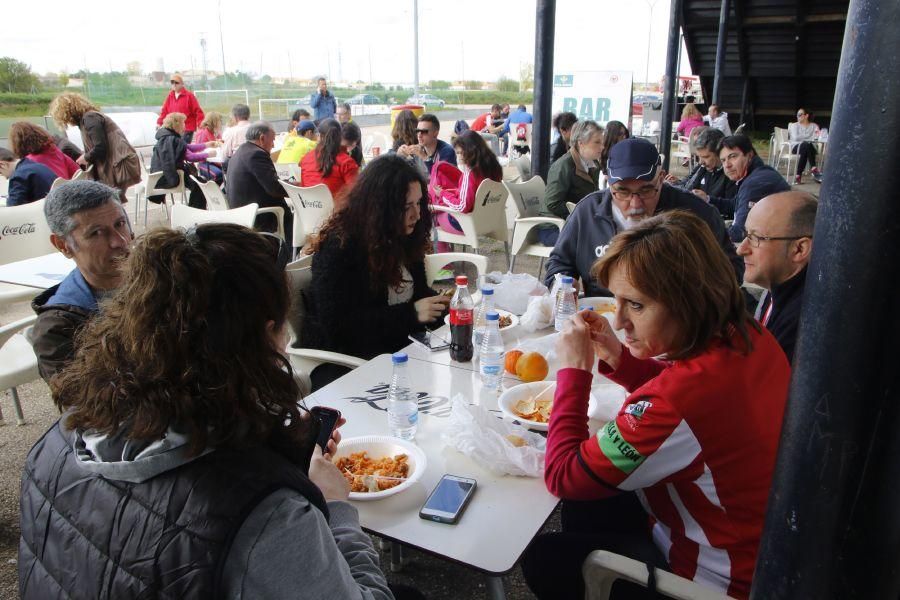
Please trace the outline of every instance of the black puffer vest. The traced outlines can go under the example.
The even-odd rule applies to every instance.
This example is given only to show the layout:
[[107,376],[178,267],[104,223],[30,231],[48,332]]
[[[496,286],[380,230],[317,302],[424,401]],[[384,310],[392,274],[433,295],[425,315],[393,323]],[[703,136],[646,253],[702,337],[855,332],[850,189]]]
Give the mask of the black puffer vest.
[[217,450],[139,484],[115,481],[86,471],[78,465],[73,450],[74,433],[62,430],[58,422],[31,449],[23,472],[20,505],[21,531],[18,566],[21,599],[86,598],[98,599],[153,598],[221,598],[220,573],[232,541],[243,521],[258,503],[279,488],[295,489],[328,517],[327,507],[320,491],[297,466],[278,453],[263,447],[241,451]]

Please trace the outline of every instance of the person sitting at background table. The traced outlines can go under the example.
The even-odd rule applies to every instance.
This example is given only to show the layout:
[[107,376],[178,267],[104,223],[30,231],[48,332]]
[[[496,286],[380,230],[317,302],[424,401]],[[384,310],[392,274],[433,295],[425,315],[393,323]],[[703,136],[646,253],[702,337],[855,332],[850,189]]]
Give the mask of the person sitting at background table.
[[[168,114],[155,134],[156,144],[153,149],[151,160],[151,172],[161,171],[162,175],[156,185],[157,189],[176,188],[179,183],[178,169],[183,172],[184,184],[191,192],[189,196],[189,204],[193,207],[206,208],[205,198],[189,175],[190,170],[187,164],[205,160],[215,152],[205,150],[221,144],[215,140],[204,143],[184,143],[185,114],[173,112]],[[159,204],[165,200],[165,194],[157,194],[146,199]]]
[[[541,207],[540,216],[567,219],[569,215],[567,202],[577,203],[586,196],[598,190],[600,171],[599,160],[603,152],[604,129],[593,120],[581,120],[572,127],[569,152],[552,164],[548,173],[544,196]],[[539,241],[546,246],[554,246],[559,236],[559,229],[551,225],[537,227]]]
[[[434,205],[445,206],[461,213],[471,213],[474,207],[476,192],[483,180],[488,179],[498,182],[502,181],[503,172],[495,154],[488,147],[484,139],[476,132],[469,130],[459,135],[453,142],[458,167],[448,163],[439,163],[429,185],[430,204]],[[463,234],[462,229],[458,222],[451,214],[444,212],[436,212],[435,217],[436,225],[448,233]],[[449,252],[449,245],[443,242],[438,242],[438,252]]]
[[[340,210],[345,204],[345,191],[355,180],[360,169],[348,153],[348,148],[359,143],[359,136],[354,140],[345,140],[341,125],[334,118],[326,118],[318,124],[319,141],[314,150],[306,154],[300,162],[301,172],[301,186],[308,187],[323,183],[330,189],[333,198],[335,210]],[[348,129],[348,135],[353,135]],[[360,131],[357,126],[356,133]]]
[[0,147],[0,175],[8,179],[8,188],[6,206],[10,207],[29,203],[45,198],[57,176],[49,167],[28,159],[19,159],[10,151],[5,148]]
[[10,148],[19,159],[27,159],[44,165],[51,169],[59,178],[70,179],[81,169],[74,160],[62,153],[46,130],[25,120],[11,124],[8,135]]
[[621,121],[608,121],[605,127],[603,150],[600,159],[600,168],[601,172],[604,176],[608,175],[608,166],[609,154],[612,148],[615,144],[631,137],[629,130]]
[[393,143],[389,152],[394,153],[410,162],[423,176],[427,182],[430,177],[430,173],[425,166],[425,157],[418,141],[418,119],[410,109],[404,109],[397,114],[391,133]]
[[19,587],[23,598],[71,597],[272,598],[393,598],[369,536],[361,530],[357,510],[347,502],[350,485],[331,461],[341,435],[334,432],[323,453],[317,445],[318,424],[298,401],[299,389],[283,351],[290,294],[283,268],[290,252],[279,241],[234,224],[205,224],[186,230],[157,229],[140,237],[126,266],[123,288],[105,303],[103,312],[89,323],[74,362],[52,384],[55,402],[66,413],[33,447],[26,461],[20,504]]
[[[205,114],[206,115],[195,133],[193,139],[193,143],[202,144],[213,141],[223,142],[221,137],[224,119],[222,114],[214,111]],[[200,173],[205,179],[214,181],[220,186],[224,181],[223,172],[220,166],[211,163],[206,161],[200,161],[197,166]]]
[[791,146],[791,154],[799,154],[796,174],[794,184],[800,184],[802,180],[802,175],[808,163],[815,181],[821,184],[822,174],[816,165],[817,149],[813,142],[818,139],[820,128],[816,123],[810,121],[810,115],[803,107],[797,110],[797,122],[788,124],[788,135]]
[[[748,314],[732,268],[705,221],[687,212],[670,210],[618,235],[592,270],[592,275],[615,295],[616,309],[612,326],[604,316],[586,310],[576,314],[561,333],[556,349],[561,365],[548,432],[545,477],[548,490],[562,499],[562,532],[539,535],[525,553],[523,565],[526,581],[539,598],[584,598],[581,565],[592,550],[605,549],[666,570],[738,599],[748,597],[764,520],[790,378],[790,367],[776,339]],[[598,371],[630,392],[616,418],[589,435],[587,409],[593,366],[599,357]],[[625,331],[624,346],[617,338],[612,328]],[[612,587],[615,592],[634,585],[619,582]]]
[[294,164],[299,166],[301,160],[312,150],[317,146],[317,133],[315,124],[310,120],[303,120],[298,123],[296,127],[293,135],[288,136],[285,140],[275,164]]
[[301,108],[294,111],[292,114],[288,129],[289,136],[297,135],[295,130],[299,123],[306,120],[313,121],[309,111]]
[[[666,176],[666,182],[673,186],[692,193],[702,199],[717,207],[724,206],[731,202],[737,193],[738,187],[734,182],[726,176],[723,166],[718,154],[718,149],[725,136],[719,129],[708,127],[697,127],[691,133],[691,149],[698,159],[698,163],[690,173],[681,180],[670,174]],[[722,213],[724,217],[732,218],[729,213]]]
[[342,146],[346,149],[348,155],[352,158],[359,168],[364,167],[364,159],[360,145],[362,138],[361,128],[354,122],[341,123]]
[[693,103],[687,103],[682,111],[681,120],[677,128],[677,131],[680,136],[688,137],[695,126],[696,127],[704,125],[703,116],[702,114]]
[[[334,213],[321,229],[313,246],[312,281],[305,293],[306,316],[296,325],[302,347],[333,351],[368,359],[382,353],[393,353],[407,345],[410,333],[439,325],[450,299],[429,288],[425,280],[424,257],[430,245],[431,218],[425,181],[416,169],[399,156],[387,154],[372,160],[347,195],[345,208]],[[334,365],[321,365],[310,374],[314,390],[348,371]]]
[[552,128],[557,131],[558,136],[553,144],[551,144],[550,153],[550,165],[567,153],[569,149],[569,141],[572,127],[578,120],[576,115],[571,112],[563,112],[554,116],[552,122]]

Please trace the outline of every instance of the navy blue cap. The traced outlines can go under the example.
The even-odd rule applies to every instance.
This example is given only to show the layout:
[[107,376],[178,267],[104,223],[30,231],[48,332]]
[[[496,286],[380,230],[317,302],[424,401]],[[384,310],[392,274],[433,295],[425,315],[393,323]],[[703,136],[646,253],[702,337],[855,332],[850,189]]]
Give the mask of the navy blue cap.
[[646,181],[651,181],[655,178],[660,162],[660,155],[655,146],[648,141],[640,138],[629,138],[616,143],[609,152],[608,169],[610,183],[631,179]]
[[309,130],[316,130],[315,122],[308,120],[301,120],[296,127],[296,133],[301,134]]

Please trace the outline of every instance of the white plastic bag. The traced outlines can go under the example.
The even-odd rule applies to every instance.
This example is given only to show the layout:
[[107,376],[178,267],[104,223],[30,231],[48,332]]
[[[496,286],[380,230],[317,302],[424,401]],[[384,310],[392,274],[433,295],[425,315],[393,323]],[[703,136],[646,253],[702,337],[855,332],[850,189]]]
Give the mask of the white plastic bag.
[[554,324],[553,303],[550,296],[544,296],[534,296],[530,298],[527,309],[520,319],[519,324],[525,331],[532,332],[549,327]]
[[[501,475],[508,474],[518,476],[539,477],[543,474],[546,443],[545,438],[518,425],[500,418],[489,412],[484,407],[469,404],[460,393],[453,397],[449,423],[441,436],[447,445],[466,455],[494,473]],[[506,436],[516,436],[524,441],[526,445],[516,447]]]
[[541,296],[547,293],[547,288],[532,275],[525,273],[507,273],[493,272],[485,276],[485,281],[489,283],[494,282],[494,302],[496,307],[510,312],[517,315],[521,315],[526,311],[531,296]]

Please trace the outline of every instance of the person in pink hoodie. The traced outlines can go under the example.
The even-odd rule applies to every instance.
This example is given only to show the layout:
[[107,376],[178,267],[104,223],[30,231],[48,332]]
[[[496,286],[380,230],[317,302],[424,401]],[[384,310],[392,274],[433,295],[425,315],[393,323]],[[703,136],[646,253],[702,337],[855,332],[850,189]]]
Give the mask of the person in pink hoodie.
[[[483,180],[501,181],[503,174],[502,169],[496,157],[479,133],[472,130],[467,130],[460,134],[452,143],[457,156],[457,167],[447,162],[440,162],[435,164],[429,186],[430,201],[432,205],[446,206],[460,213],[468,213],[473,211],[476,191]],[[446,231],[453,233],[463,233],[458,221],[449,213],[441,212],[436,215],[437,226]]]
[[21,121],[12,124],[9,131],[10,148],[19,159],[27,158],[35,162],[45,165],[59,177],[70,180],[80,168],[72,159],[61,152],[48,132],[44,129],[32,123],[25,121]]
[[682,113],[681,120],[677,129],[679,136],[689,137],[691,132],[695,127],[704,125],[703,116],[693,103],[687,103],[684,108]]

